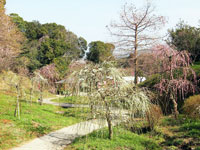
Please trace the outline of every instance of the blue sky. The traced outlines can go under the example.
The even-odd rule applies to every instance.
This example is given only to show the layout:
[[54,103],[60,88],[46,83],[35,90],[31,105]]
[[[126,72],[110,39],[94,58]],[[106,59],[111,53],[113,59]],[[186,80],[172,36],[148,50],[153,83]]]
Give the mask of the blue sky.
[[[125,2],[132,2],[137,5],[142,5],[144,1],[142,0],[7,0],[6,8],[8,13],[17,13],[21,16],[28,21],[37,20],[42,23],[48,23],[53,22],[64,25],[67,29],[73,32],[79,36],[84,37],[88,42],[92,41],[101,40],[105,42],[110,42],[111,38],[105,26],[110,24],[111,20],[117,20],[122,6]],[[167,33],[167,29],[174,27],[179,21],[181,19],[185,20],[189,24],[193,26],[198,26],[198,20],[200,20],[200,0],[153,0],[153,2],[156,7],[156,14],[162,15],[167,17],[168,22],[161,32],[163,34]]]

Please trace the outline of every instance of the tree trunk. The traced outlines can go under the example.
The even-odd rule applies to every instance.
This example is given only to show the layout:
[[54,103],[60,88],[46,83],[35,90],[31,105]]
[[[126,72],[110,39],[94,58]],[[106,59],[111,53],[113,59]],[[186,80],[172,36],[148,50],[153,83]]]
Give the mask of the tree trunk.
[[134,48],[135,46],[134,51],[135,49],[134,54],[134,60],[135,58],[134,63],[135,66],[133,67],[135,67],[134,70],[135,79],[134,80],[135,85],[139,84],[138,83],[138,62],[137,57],[138,43],[138,37],[137,33],[138,35],[137,30],[137,25],[135,31],[135,35]]
[[[137,58],[135,56],[135,63],[134,61],[135,66],[134,70],[135,74],[135,80],[134,81],[135,85],[138,84],[138,72],[137,65],[138,67]],[[137,54],[136,53],[136,55],[137,55]]]
[[110,108],[106,100],[105,101],[105,97],[104,96],[104,101],[106,108],[105,106],[106,110],[106,118],[108,126],[109,134],[109,138],[111,141],[113,133],[112,128],[112,124],[111,113]]
[[18,84],[16,87],[17,91],[17,98],[16,105],[15,112],[14,116],[17,117],[18,117],[19,120],[20,118],[20,106],[19,102],[20,104],[19,99],[20,93]]
[[174,108],[173,112],[174,110],[173,114],[174,112],[174,116],[177,120],[178,116],[179,113],[177,108],[177,104],[176,100],[175,100],[173,95],[171,93],[171,99],[173,103],[173,110]]
[[32,106],[32,100],[33,88],[31,88],[30,91],[30,103]]
[[108,126],[109,134],[109,138],[111,141],[113,133],[112,129],[112,125],[111,118],[110,114],[108,114],[106,115]]
[[44,104],[43,103],[43,83],[41,83],[40,96],[40,105]]
[[94,107],[94,103],[92,101],[90,108],[91,114],[93,119],[95,119],[96,115],[95,117]]

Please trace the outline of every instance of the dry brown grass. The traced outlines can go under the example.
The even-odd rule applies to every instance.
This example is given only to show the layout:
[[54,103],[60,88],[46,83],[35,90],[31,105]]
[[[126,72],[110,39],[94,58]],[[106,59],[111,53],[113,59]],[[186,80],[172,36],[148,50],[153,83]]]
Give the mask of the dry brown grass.
[[146,119],[149,126],[152,131],[158,123],[162,116],[163,116],[162,111],[160,107],[160,106],[152,104],[146,114]]
[[183,107],[184,113],[189,116],[195,118],[200,118],[200,95],[194,95],[196,96],[192,96],[187,99],[186,100]]

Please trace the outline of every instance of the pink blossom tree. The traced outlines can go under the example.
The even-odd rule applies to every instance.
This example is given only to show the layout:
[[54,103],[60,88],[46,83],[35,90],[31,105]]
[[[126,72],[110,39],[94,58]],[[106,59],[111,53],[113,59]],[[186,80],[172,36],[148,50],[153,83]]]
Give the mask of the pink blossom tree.
[[55,88],[56,88],[55,82],[59,80],[59,75],[56,69],[56,68],[55,64],[52,64],[45,66],[40,69],[39,72],[45,79],[47,79],[49,84],[51,88],[51,90],[50,88],[51,92],[55,92]]
[[178,51],[173,48],[168,46],[169,45],[159,45],[155,47],[154,46],[153,52],[155,59],[160,66],[161,79],[159,83],[155,86],[159,92],[160,96],[164,97],[165,103],[167,100],[170,104],[171,101],[173,104],[173,112],[176,118],[179,113],[178,110],[178,100],[184,100],[186,95],[190,94],[190,93],[194,94],[196,91],[196,85],[197,81],[196,80],[196,76],[195,72],[191,69],[191,62],[189,53],[186,51]]

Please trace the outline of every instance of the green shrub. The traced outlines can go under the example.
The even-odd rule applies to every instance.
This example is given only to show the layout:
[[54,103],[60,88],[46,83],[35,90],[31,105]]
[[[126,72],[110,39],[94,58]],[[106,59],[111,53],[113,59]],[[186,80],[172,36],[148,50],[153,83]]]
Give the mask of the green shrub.
[[192,96],[187,99],[186,100],[184,104],[183,111],[184,109],[184,113],[191,117],[196,118],[200,118],[200,95],[194,95],[196,96]]
[[155,74],[147,78],[147,80],[144,80],[146,81],[140,83],[139,86],[140,87],[146,87],[150,88],[154,87],[154,85],[158,84],[160,81],[160,75],[159,74]]

